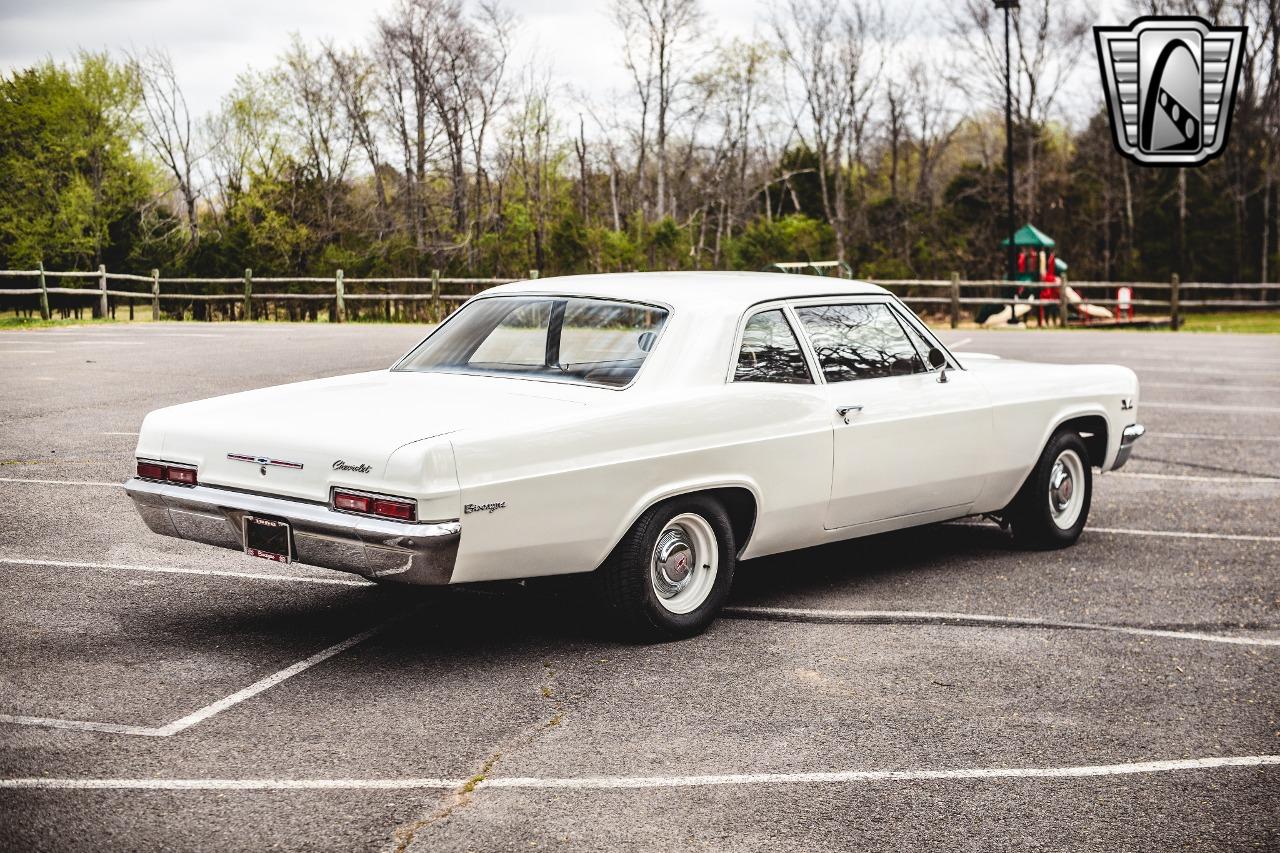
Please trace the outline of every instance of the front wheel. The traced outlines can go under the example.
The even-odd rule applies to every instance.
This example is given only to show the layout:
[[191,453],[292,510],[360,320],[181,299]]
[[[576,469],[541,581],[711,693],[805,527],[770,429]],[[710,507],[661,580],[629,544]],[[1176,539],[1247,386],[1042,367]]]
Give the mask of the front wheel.
[[710,496],[696,495],[666,500],[642,514],[597,572],[597,588],[607,611],[618,620],[626,635],[647,641],[661,641],[693,636],[705,629],[716,616],[731,586],[735,565],[735,549],[730,521],[722,505]]
[[1092,475],[1087,448],[1079,435],[1069,431],[1061,431],[1051,438],[1030,475],[1006,513],[1016,542],[1027,547],[1042,549],[1062,548],[1074,544],[1085,527],[1091,503]]

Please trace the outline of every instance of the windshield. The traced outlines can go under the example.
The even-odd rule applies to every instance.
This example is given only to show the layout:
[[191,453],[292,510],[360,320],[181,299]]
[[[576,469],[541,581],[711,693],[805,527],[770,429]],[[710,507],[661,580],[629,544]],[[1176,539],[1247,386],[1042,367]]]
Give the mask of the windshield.
[[577,382],[619,387],[629,384],[655,343],[669,312],[657,307],[590,298],[547,296],[508,296],[477,299],[469,303],[404,359],[396,370],[509,376]]

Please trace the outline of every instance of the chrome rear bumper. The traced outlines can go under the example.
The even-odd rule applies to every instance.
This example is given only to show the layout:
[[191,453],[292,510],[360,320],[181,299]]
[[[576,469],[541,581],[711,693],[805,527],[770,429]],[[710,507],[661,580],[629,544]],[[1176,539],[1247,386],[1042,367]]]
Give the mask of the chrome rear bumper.
[[1121,442],[1114,464],[1110,470],[1119,470],[1127,461],[1137,440],[1145,434],[1145,427],[1139,423],[1127,427],[1123,430]]
[[291,525],[294,561],[357,574],[370,578],[414,584],[437,585],[450,583],[460,536],[460,522],[404,523],[337,512],[323,505],[264,496],[201,485],[189,487],[132,478],[124,486],[150,530],[160,534],[243,552],[243,519],[245,514],[285,520]]

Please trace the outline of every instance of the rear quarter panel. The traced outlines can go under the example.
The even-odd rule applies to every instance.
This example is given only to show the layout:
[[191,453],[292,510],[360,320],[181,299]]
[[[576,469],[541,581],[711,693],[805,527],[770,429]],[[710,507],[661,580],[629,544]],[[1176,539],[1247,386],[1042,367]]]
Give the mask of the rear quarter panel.
[[653,504],[671,495],[724,486],[744,487],[754,495],[759,510],[749,543],[736,543],[745,557],[811,545],[818,538],[831,483],[832,435],[825,397],[820,387],[744,383],[685,389],[676,393],[629,396],[630,391],[616,392],[617,403],[595,408],[581,418],[528,432],[506,426],[457,434],[453,439],[463,506],[505,505],[499,509],[474,511],[464,515],[454,583],[590,571],[597,567],[636,519]]

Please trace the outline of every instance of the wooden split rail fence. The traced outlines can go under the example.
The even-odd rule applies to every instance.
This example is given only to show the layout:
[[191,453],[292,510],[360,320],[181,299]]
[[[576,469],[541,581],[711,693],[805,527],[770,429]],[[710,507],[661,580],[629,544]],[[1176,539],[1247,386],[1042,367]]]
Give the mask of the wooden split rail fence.
[[[250,268],[240,277],[163,277],[154,269],[149,276],[109,272],[102,266],[95,272],[59,272],[44,270],[0,270],[0,279],[35,278],[38,287],[17,288],[0,285],[0,300],[15,297],[37,297],[41,318],[51,318],[50,294],[87,300],[94,316],[110,315],[115,300],[127,300],[131,311],[134,302],[151,302],[153,320],[163,318],[162,303],[178,303],[180,312],[188,305],[222,304],[228,317],[238,314],[237,320],[261,317],[263,305],[274,303],[328,303],[328,320],[338,323],[348,319],[348,303],[422,304],[434,320],[446,315],[451,305],[463,302],[482,289],[517,280],[508,278],[463,278],[442,276],[437,269],[428,277],[384,277],[346,278],[341,268],[331,277],[255,277]],[[272,291],[272,285],[325,286],[308,291]],[[411,292],[369,292],[368,287],[422,288]],[[50,281],[92,281],[92,286],[50,286]],[[193,292],[190,287],[237,287],[233,290],[209,293]],[[150,285],[147,289],[127,289],[111,286],[115,282]],[[538,270],[530,270],[529,278],[538,278]],[[177,284],[184,289],[172,289]]]
[[[88,301],[95,317],[111,314],[116,301],[125,300],[131,311],[135,303],[150,301],[153,319],[163,318],[165,304],[178,306],[168,313],[181,317],[190,305],[194,316],[211,317],[208,306],[218,304],[228,320],[261,317],[269,304],[312,305],[306,314],[318,319],[318,304],[327,303],[328,320],[339,323],[350,318],[348,304],[383,303],[385,316],[391,317],[393,303],[414,319],[439,319],[480,290],[516,279],[444,277],[435,269],[429,277],[386,277],[346,278],[341,268],[331,277],[255,277],[248,268],[241,277],[162,277],[156,269],[149,275],[114,273],[101,266],[95,271],[0,270],[0,279],[34,279],[36,287],[0,287],[0,307],[26,296],[16,307],[34,310],[29,297],[36,297],[41,317],[51,317],[50,295],[60,295]],[[1180,282],[1176,275],[1167,282],[1068,282],[1086,304],[1111,309],[1124,304],[1147,315],[1153,310],[1176,330],[1185,311],[1230,309],[1243,310],[1280,310],[1280,284]],[[1008,282],[998,280],[966,281],[955,274],[948,280],[876,280],[908,304],[922,307],[935,316],[948,317],[953,328],[973,306],[1008,304]],[[1018,304],[1061,309],[1062,302],[1032,298]],[[305,285],[312,289],[304,292],[273,290],[278,285]],[[236,288],[214,293],[192,292],[191,287]],[[1118,291],[1123,287],[1129,288],[1129,299],[1121,300]],[[1061,321],[1070,322],[1069,312],[1059,312]],[[1043,286],[1032,282],[1028,286],[1033,292]],[[66,286],[72,283],[89,282],[91,286]],[[530,270],[529,278],[538,278],[538,270]],[[375,293],[368,288],[387,288]],[[147,288],[126,289],[141,284]],[[405,306],[419,306],[407,312]]]
[[[1069,286],[1081,299],[1069,304],[1105,307],[1118,320],[1118,308],[1126,307],[1166,324],[1175,330],[1181,325],[1182,315],[1188,311],[1241,310],[1280,310],[1280,284],[1243,283],[1182,282],[1176,273],[1168,282],[1133,282],[1071,281],[1065,276],[1055,284],[1023,283],[1028,291],[1037,292],[1046,287],[1058,287],[1061,295]],[[933,313],[949,316],[951,328],[957,327],[965,306],[1009,305],[1009,282],[1002,280],[965,281],[953,273],[951,280],[872,280],[877,284],[888,288],[908,305],[933,306]],[[1061,310],[1067,303],[1058,299],[1017,299],[1017,305],[1030,305],[1034,311],[1041,308],[1057,309],[1061,323],[1071,323],[1070,311]],[[1120,288],[1128,288],[1127,298],[1120,298]],[[1084,318],[1084,324],[1098,324],[1099,320]],[[1152,309],[1161,316],[1153,318],[1149,316]]]

